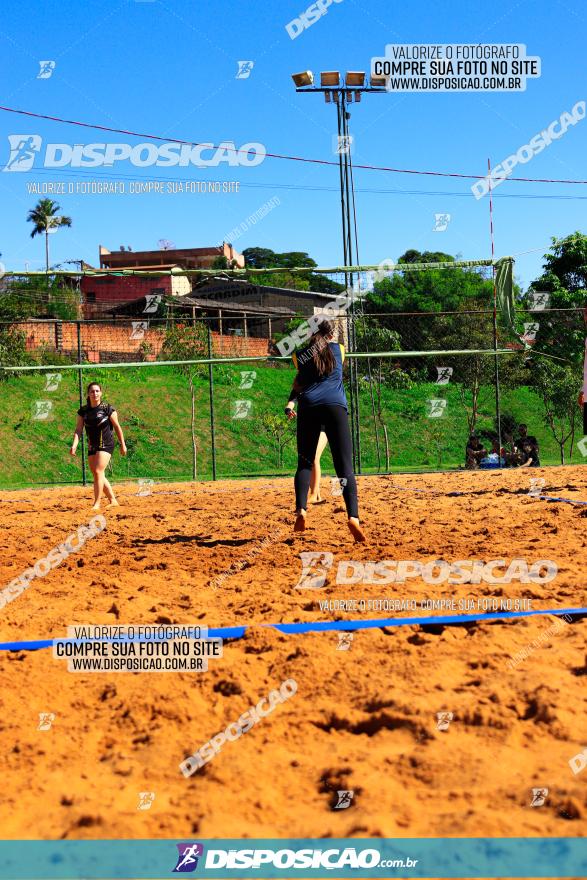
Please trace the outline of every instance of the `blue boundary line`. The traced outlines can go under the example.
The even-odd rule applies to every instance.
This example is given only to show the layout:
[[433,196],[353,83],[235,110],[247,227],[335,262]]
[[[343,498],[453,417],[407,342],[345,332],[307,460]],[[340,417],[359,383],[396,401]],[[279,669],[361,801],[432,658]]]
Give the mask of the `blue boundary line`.
[[[462,615],[360,620],[318,621],[306,623],[250,624],[239,626],[212,628],[208,630],[208,638],[238,639],[244,636],[248,628],[273,628],[284,634],[289,634],[343,630],[348,631],[375,628],[422,625],[458,625],[487,620],[517,619],[536,616],[587,615],[587,607],[571,609],[544,609],[520,612],[497,612],[478,615]],[[37,650],[51,647],[54,641],[96,641],[92,639],[61,639],[55,639],[0,643],[0,650],[10,651]]]
[[540,495],[538,499],[558,502],[569,503],[577,505],[587,505],[587,501],[567,499],[551,496],[544,495]]

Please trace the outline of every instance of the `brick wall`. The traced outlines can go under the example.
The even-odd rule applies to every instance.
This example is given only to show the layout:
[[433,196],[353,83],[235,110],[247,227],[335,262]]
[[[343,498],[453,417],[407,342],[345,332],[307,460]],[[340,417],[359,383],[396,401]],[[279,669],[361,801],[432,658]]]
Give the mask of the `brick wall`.
[[[156,360],[160,354],[164,339],[164,331],[149,328],[136,338],[132,339],[132,324],[81,324],[81,345],[83,357],[94,363],[122,361]],[[17,327],[26,333],[26,349],[32,352],[43,347],[76,357],[78,347],[76,323],[60,322],[29,322]],[[268,340],[261,338],[226,336],[212,331],[212,346],[214,356],[265,356],[268,352]],[[150,345],[151,349],[148,354],[144,353],[144,344]]]
[[212,344],[214,354],[220,356],[263,356],[268,354],[268,340],[263,338],[251,337],[247,338],[221,335],[212,331]]

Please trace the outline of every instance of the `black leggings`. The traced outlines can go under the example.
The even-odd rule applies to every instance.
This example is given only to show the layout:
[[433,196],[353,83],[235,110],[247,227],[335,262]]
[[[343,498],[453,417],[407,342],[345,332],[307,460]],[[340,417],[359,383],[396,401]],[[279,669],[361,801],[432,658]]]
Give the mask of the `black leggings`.
[[357,489],[352,460],[352,445],[347,410],[341,405],[319,405],[299,409],[297,419],[297,431],[298,465],[295,477],[296,509],[307,509],[307,500],[311,477],[311,472],[315,457],[321,430],[325,431],[330,447],[333,461],[337,476],[346,481],[343,485],[343,494],[348,516],[358,518],[358,504]]

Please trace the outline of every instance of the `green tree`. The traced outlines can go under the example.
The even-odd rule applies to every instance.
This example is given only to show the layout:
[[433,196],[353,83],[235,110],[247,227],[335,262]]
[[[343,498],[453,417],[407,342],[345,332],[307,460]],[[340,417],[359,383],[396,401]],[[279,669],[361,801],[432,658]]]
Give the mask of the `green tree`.
[[14,289],[11,283],[5,282],[2,289],[0,289],[0,321],[17,321],[25,319],[35,312],[35,304],[29,299],[25,298]]
[[[285,272],[271,273],[254,276],[255,283],[264,286],[270,286],[301,290],[310,290],[314,292],[336,295],[344,289],[344,285],[333,280],[320,273],[307,272],[302,274]],[[270,249],[255,247],[242,250],[245,258],[245,266],[256,269],[271,268],[282,268],[286,270],[294,268],[306,268],[310,270],[318,264],[305,252],[289,252],[277,253]]]
[[429,457],[436,456],[436,460],[435,465],[438,470],[442,470],[442,464],[443,452],[449,448],[449,443],[448,438],[454,426],[450,424],[446,417],[428,418],[422,428],[422,438],[424,442],[426,452]]
[[405,272],[397,271],[375,283],[373,292],[366,299],[366,310],[385,312],[440,312],[455,311],[474,300],[485,308],[490,308],[493,300],[493,280],[484,277],[477,270],[460,267]]
[[[208,335],[205,325],[201,322],[189,325],[181,324],[171,324],[167,329],[164,342],[161,351],[161,359],[177,361],[188,360],[194,360],[207,357],[208,351],[207,341]],[[187,379],[190,391],[191,401],[191,429],[193,472],[194,481],[197,475],[197,445],[195,431],[195,402],[196,380],[204,376],[207,367],[203,365],[177,363],[174,368]]]
[[[478,349],[489,350],[493,349],[493,279],[473,268],[455,266],[441,269],[435,268],[405,272],[397,271],[375,283],[373,292],[365,299],[364,310],[368,313],[385,313],[378,319],[380,323],[399,332],[402,350],[430,351]],[[470,430],[474,428],[478,414],[479,397],[483,384],[494,384],[495,365],[491,355],[462,355],[443,359],[442,365],[454,367],[454,381],[460,382],[463,404],[467,410]],[[503,370],[502,381],[509,388],[528,382],[521,358],[517,353],[500,361],[500,366]],[[399,258],[399,263],[455,262],[454,257],[442,252],[421,252],[411,249]],[[427,367],[419,370],[435,382],[434,367],[431,359],[426,359]],[[504,327],[498,314],[498,338],[504,337]],[[419,366],[417,361],[404,362],[406,368]]]
[[[68,285],[67,280],[52,276],[40,281],[38,277],[29,277],[24,276],[5,279],[0,294],[0,320],[22,320],[32,317],[46,317],[50,315],[65,320],[75,320],[78,316],[78,309],[80,301],[80,295],[78,291]],[[49,309],[47,300],[51,301]]]
[[281,469],[283,461],[283,452],[285,448],[294,439],[294,420],[287,419],[286,417],[272,413],[264,413],[259,420],[259,428],[260,432],[268,437],[275,446],[277,463],[277,468]]
[[587,286],[587,236],[577,231],[564,238],[559,239],[553,237],[550,252],[544,255],[545,262],[544,266],[545,274],[557,279],[561,288],[568,292],[567,301],[568,305],[579,305],[584,302],[585,290]]
[[223,254],[216,257],[213,262],[211,266],[212,269],[232,269],[236,267],[236,260],[230,260]]
[[324,274],[320,273],[310,273],[310,274],[302,276],[308,280],[309,288],[314,292],[319,293],[330,294],[335,296],[340,293],[345,289],[345,285],[335,281]]
[[580,373],[575,367],[563,366],[546,359],[541,359],[534,366],[534,388],[541,397],[544,407],[544,422],[550,429],[560,449],[561,464],[565,464],[565,444],[570,440],[569,456],[572,457],[574,437],[581,413],[580,409],[577,404],[577,390],[580,380]]
[[255,269],[277,267],[276,256],[275,251],[265,248],[254,247],[244,249],[242,253],[245,259],[245,265]]
[[276,261],[275,265],[279,267],[292,268],[313,268],[317,266],[317,263],[305,252],[285,252],[275,254]]
[[[466,415],[469,435],[475,430],[479,414],[480,398],[483,387],[494,384],[495,378],[495,357],[490,354],[461,354],[463,355],[442,356],[442,362],[439,366],[452,367],[453,371],[450,382],[457,387],[461,403]],[[467,349],[484,351],[492,349],[492,337],[491,324],[488,317],[475,313],[484,304],[472,301],[467,304],[461,304],[460,314],[444,316],[436,320],[437,350],[463,350]]]
[[[518,428],[518,421],[512,413],[504,412],[500,412],[500,425],[502,440],[506,433],[514,437]],[[498,437],[498,421],[496,417],[494,420],[494,435]]]
[[[492,331],[490,322],[481,315],[467,317],[465,311],[483,310],[489,312],[493,299],[493,281],[473,269],[456,267],[443,269],[433,268],[420,271],[396,271],[375,283],[373,291],[366,296],[363,305],[364,313],[384,314],[377,319],[381,325],[397,331],[400,336],[400,348],[405,351],[417,351],[492,347]],[[405,263],[426,262],[433,256],[443,262],[455,262],[451,255],[409,250],[398,260]],[[482,344],[478,345],[481,327],[487,333]],[[406,369],[419,366],[415,361],[404,362]],[[461,315],[444,315],[445,312],[461,312]],[[467,339],[468,330],[475,336],[474,340]]]
[[427,251],[421,252],[415,249],[408,249],[403,255],[398,258],[398,263],[421,263],[444,262],[453,262],[455,257],[443,252],[431,252]]
[[245,258],[245,265],[255,268],[312,268],[318,265],[306,252],[289,252],[277,253],[270,249],[254,247],[243,250],[243,255]]
[[254,283],[261,286],[265,286],[290,289],[293,290],[310,290],[310,284],[308,276],[297,275],[284,271],[285,272],[263,274],[255,275],[253,279]]
[[46,273],[49,274],[49,234],[55,232],[61,227],[71,227],[72,223],[71,217],[63,216],[59,216],[58,213],[61,209],[59,204],[51,199],[40,199],[34,209],[30,210],[26,221],[33,224],[32,238],[40,234],[45,234]]
[[283,338],[293,333],[301,324],[306,322],[307,318],[300,313],[289,320],[285,326],[283,332],[275,332],[274,337],[275,341],[279,341]]
[[[26,366],[34,361],[27,351],[26,346],[26,334],[14,327],[10,326],[0,325],[0,364],[7,366]],[[0,381],[19,375],[0,369]]]
[[[374,352],[401,351],[401,337],[397,331],[379,323],[376,319],[368,315],[355,317],[356,351],[361,352]],[[381,368],[385,376],[395,369],[395,365],[386,360]],[[357,360],[359,372],[368,372],[365,363],[368,359],[361,359]]]
[[[368,389],[374,428],[378,470],[381,470],[381,448],[379,428],[382,432],[385,455],[385,470],[389,471],[390,462],[389,455],[388,429],[383,416],[382,401],[382,386],[397,388],[409,388],[412,384],[411,379],[398,363],[389,358],[357,358],[356,367],[362,387]],[[368,316],[363,316],[356,319],[355,324],[356,348],[357,352],[381,352],[401,350],[401,340],[398,332],[381,325],[377,320]]]
[[[470,308],[493,309],[493,280],[489,272],[482,273],[475,267],[450,266],[443,268],[436,268],[432,267],[418,271],[403,271],[399,269],[375,283],[373,291],[366,299],[365,312],[443,313]],[[443,262],[448,263],[455,262],[455,258],[442,252],[420,252],[416,250],[408,250],[398,260],[399,264]],[[435,323],[431,321],[432,334],[436,335]],[[516,284],[515,289],[519,295],[519,288]],[[411,347],[404,344],[404,349]]]
[[[578,231],[560,240],[553,236],[551,250],[544,255],[543,271],[521,299],[521,306],[529,309],[519,320],[525,323],[538,323],[538,328],[532,348],[564,359],[575,364],[582,360],[585,334],[581,310],[587,303],[587,236]],[[530,300],[535,293],[546,293],[549,297],[548,310],[530,311]]]

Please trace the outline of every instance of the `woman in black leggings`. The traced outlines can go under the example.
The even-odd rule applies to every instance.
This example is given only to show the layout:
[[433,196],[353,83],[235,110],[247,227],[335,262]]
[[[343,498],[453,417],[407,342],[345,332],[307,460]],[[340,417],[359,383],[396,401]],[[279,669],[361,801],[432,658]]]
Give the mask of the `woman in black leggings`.
[[330,446],[335,470],[342,484],[350,531],[356,541],[365,542],[365,535],[359,523],[357,489],[352,460],[352,443],[348,421],[348,408],[343,382],[344,347],[340,344],[332,342],[333,326],[329,321],[323,320],[305,349],[293,355],[294,363],[298,371],[285,411],[288,418],[295,418],[294,399],[299,398],[299,408],[297,426],[298,467],[295,475],[296,515],[294,531],[304,531],[306,526],[307,503],[311,474],[321,431],[325,432]]

